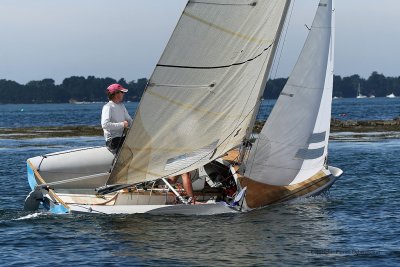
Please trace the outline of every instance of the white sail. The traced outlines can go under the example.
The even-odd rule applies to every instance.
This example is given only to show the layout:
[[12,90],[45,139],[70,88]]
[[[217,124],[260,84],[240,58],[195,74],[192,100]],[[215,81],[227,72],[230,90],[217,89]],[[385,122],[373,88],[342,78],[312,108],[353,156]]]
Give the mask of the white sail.
[[322,169],[327,156],[328,141],[330,130],[331,108],[333,80],[333,44],[334,40],[332,27],[333,9],[331,0],[321,0],[315,17],[305,44],[298,60],[268,119],[250,153],[248,164],[244,175],[262,183],[274,185],[285,185],[296,184],[309,178]]
[[112,171],[108,184],[125,183],[135,183],[184,172],[194,169],[220,156],[242,142],[251,121],[260,93],[265,87],[265,77],[269,70],[289,4],[291,0],[189,0],[167,46],[151,77],[136,114],[134,121]]

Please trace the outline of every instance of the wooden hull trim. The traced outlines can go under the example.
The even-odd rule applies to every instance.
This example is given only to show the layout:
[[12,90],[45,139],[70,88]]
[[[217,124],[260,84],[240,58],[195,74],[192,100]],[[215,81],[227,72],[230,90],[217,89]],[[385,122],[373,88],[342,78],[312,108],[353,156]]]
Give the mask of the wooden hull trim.
[[329,172],[321,171],[303,182],[294,185],[282,186],[277,186],[260,183],[255,181],[248,177],[240,176],[238,179],[241,188],[247,187],[244,206],[248,210],[260,208],[277,203],[287,202],[296,198],[313,196],[317,195],[330,188],[336,180],[340,177],[342,173],[340,169],[334,168],[339,170],[336,175]]

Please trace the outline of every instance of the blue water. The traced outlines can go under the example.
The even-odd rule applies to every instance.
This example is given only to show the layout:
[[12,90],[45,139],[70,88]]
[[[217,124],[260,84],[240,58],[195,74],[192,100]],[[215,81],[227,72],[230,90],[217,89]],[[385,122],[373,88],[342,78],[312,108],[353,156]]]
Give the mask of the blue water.
[[[393,99],[382,97],[378,98],[362,98],[364,99],[348,98],[334,99],[332,106],[332,118],[343,120],[391,120],[395,118],[400,117],[400,98],[395,98]],[[258,116],[258,120],[265,120],[272,109],[272,108],[276,100],[264,100],[263,104],[260,109]]]
[[[84,125],[99,125],[101,117],[101,109],[104,103],[92,103],[88,104],[24,104],[0,105],[0,128],[15,128],[19,127],[42,126]],[[386,120],[395,118],[400,116],[400,98],[388,99],[390,98],[379,98],[367,99],[335,99],[333,102],[332,113],[332,117],[344,120],[361,120],[372,119],[377,120],[382,119]],[[263,104],[258,115],[258,120],[265,120],[273,107],[275,100],[264,100]],[[124,103],[132,116],[135,112],[138,103],[134,102]]]
[[[12,128],[38,126],[54,126],[77,125],[100,125],[101,117],[101,112],[102,106],[106,103],[90,103],[86,104],[14,104],[0,105],[0,115],[1,119],[0,124],[0,128]],[[137,108],[138,103],[136,102],[124,103],[132,116]]]
[[[400,260],[400,193],[398,189],[400,159],[398,153],[400,146],[400,139],[378,140],[369,142],[347,141],[330,143],[330,164],[342,168],[345,172],[342,178],[333,186],[328,195],[298,200],[289,204],[282,204],[244,214],[211,216],[161,216],[139,215],[98,216],[92,215],[53,215],[42,213],[27,213],[22,210],[24,199],[29,192],[26,176],[26,159],[33,156],[83,146],[103,145],[103,139],[98,137],[36,139],[22,140],[0,139],[0,177],[2,184],[0,191],[0,266],[130,266],[396,266]],[[62,104],[58,105],[0,105],[1,127],[20,127],[36,125],[98,124],[101,104],[75,105]],[[400,103],[397,99],[377,99],[343,100],[334,101],[334,114],[345,114],[352,119],[391,118],[398,116]],[[134,103],[128,103],[128,109],[134,109]]]

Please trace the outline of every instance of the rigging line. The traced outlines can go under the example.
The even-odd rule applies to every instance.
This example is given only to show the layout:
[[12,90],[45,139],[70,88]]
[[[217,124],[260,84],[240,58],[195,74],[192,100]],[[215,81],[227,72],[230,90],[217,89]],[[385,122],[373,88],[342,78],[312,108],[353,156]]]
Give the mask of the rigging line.
[[280,50],[279,56],[277,60],[277,65],[275,70],[274,79],[276,78],[278,69],[279,69],[280,62],[284,48],[286,40],[289,27],[293,13],[294,8],[296,1],[297,0],[293,0],[293,3],[289,18],[287,22],[287,24],[284,37],[283,39],[281,51]]
[[224,3],[208,2],[192,0],[190,0],[189,3],[190,4],[201,4],[218,5],[236,6],[244,6],[242,5],[249,6],[255,6],[257,5],[257,1],[247,1],[247,3]]
[[[268,68],[268,63],[270,59],[269,57],[268,59],[266,59],[259,71],[257,79],[253,85],[247,98],[245,105],[243,105],[243,108],[241,113],[242,115],[244,111],[247,104],[250,100],[252,94],[255,89],[257,82],[263,73],[264,65],[267,64],[265,68],[266,71]],[[254,121],[256,116],[257,116],[256,112],[257,107],[261,106],[261,100],[257,100],[256,104],[253,107],[250,111],[251,114],[254,114]],[[252,121],[253,118],[252,118],[248,126],[249,126],[252,128],[249,130],[253,131],[254,125],[254,124]],[[238,124],[237,128],[242,124],[244,120],[242,122]],[[264,91],[265,89],[265,85],[263,89],[259,89]],[[249,115],[248,113],[245,118]],[[273,42],[271,45],[274,44]]]
[[39,164],[38,165],[37,170],[40,171],[41,164],[43,163],[43,160],[47,157],[43,156],[42,157]]
[[[287,20],[287,25],[286,29],[285,34],[282,45],[282,50],[281,48],[280,54],[278,58],[278,60],[274,77],[276,77],[279,66],[280,59],[282,55],[283,50],[285,43],[287,34],[289,27],[293,12],[294,8],[294,7],[296,0],[293,0],[293,3],[289,18],[288,22]],[[254,152],[255,154],[257,151],[257,147],[258,149],[259,142],[254,142],[255,148],[253,148],[256,152]],[[249,174],[250,173],[251,173],[254,163],[254,161],[252,161]],[[261,106],[261,103],[260,104]],[[261,135],[261,132],[260,133]],[[248,159],[247,160],[248,162]]]
[[107,200],[104,202],[97,204],[92,204],[94,205],[103,206],[115,200],[117,200],[115,199],[119,196],[119,192],[118,191],[115,195],[108,200]]
[[[56,182],[47,183],[44,185],[48,186],[59,185],[74,182],[86,180],[102,176],[110,174],[108,172],[106,173],[100,173],[92,175],[85,176],[74,178],[67,179],[58,181]],[[43,186],[42,184],[41,186]]]
[[262,55],[273,46],[274,42],[272,42],[269,46],[264,49],[263,50],[263,51],[254,57],[244,61],[227,65],[215,66],[208,66],[210,67],[202,66],[192,66],[178,65],[158,64],[155,66],[160,67],[174,68],[189,69],[213,69],[230,68],[230,67],[242,65],[250,62],[256,59]]
[[80,151],[90,150],[96,148],[101,148],[101,146],[98,146],[94,147],[90,147],[77,149],[71,150],[63,151],[56,153],[49,154],[43,155],[42,156],[43,158],[47,158],[60,155],[72,153]]
[[156,87],[154,86],[162,87],[166,87],[183,88],[211,88],[215,86],[217,84],[214,82],[210,84],[204,85],[187,85],[169,84],[161,84],[153,82],[152,82],[147,86],[152,87]]

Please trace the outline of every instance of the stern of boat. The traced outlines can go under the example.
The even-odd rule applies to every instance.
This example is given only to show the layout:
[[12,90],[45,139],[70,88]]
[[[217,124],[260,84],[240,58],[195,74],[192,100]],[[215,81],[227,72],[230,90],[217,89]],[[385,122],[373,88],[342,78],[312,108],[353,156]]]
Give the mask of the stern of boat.
[[109,176],[109,171],[113,162],[114,156],[106,147],[88,147],[58,152],[34,157],[27,159],[27,178],[31,191],[25,200],[24,209],[28,211],[36,211],[41,206],[46,210],[58,214],[69,213],[71,210],[63,195],[70,193],[77,194],[87,194],[94,197],[96,193],[94,189],[105,184]]

